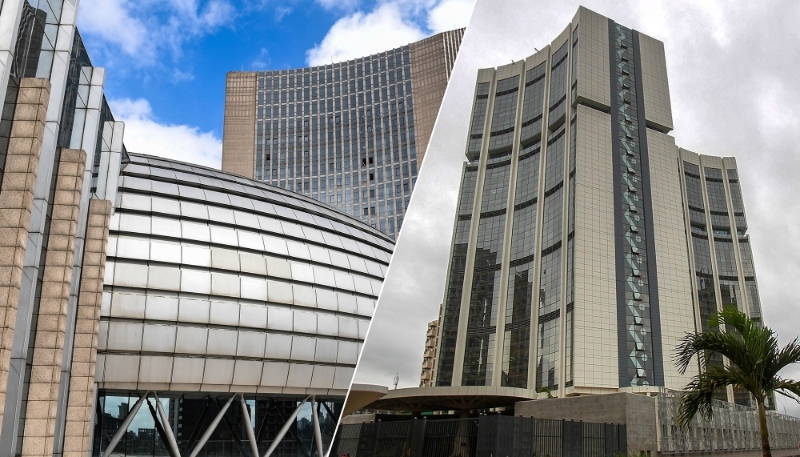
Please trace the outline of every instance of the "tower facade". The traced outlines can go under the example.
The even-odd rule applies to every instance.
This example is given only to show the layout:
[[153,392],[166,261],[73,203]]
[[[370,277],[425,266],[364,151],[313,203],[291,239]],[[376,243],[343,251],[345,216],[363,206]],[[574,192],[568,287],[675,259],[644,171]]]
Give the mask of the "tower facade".
[[672,117],[663,43],[582,7],[571,23],[552,43],[530,57],[507,66],[481,70],[478,75],[449,268],[435,372],[437,386],[484,386],[520,389],[529,397],[545,390],[559,396],[683,387],[696,369],[681,376],[672,364],[672,354],[683,333],[701,329],[710,314],[731,303],[758,319],[761,315],[735,160],[699,155],[678,148],[670,135]]
[[463,33],[461,29],[438,34],[418,42],[374,55],[335,64],[300,69],[257,72],[230,72],[227,79],[222,169],[303,194],[330,205],[394,237],[400,228],[455,59]]

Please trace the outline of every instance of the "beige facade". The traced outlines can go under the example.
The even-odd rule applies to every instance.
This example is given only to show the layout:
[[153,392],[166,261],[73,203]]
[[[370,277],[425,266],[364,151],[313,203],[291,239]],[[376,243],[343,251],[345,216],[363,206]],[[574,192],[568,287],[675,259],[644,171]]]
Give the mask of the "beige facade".
[[431,134],[433,130],[439,110],[455,60],[464,29],[441,33],[409,45],[411,55],[412,89],[412,95],[414,102],[414,120],[416,140],[417,160],[418,164],[422,164]]
[[36,338],[33,342],[33,357],[29,395],[26,403],[24,438],[22,456],[45,456],[53,454],[53,446],[61,370],[65,336],[67,329],[67,314],[78,224],[79,210],[86,156],[82,150],[65,149],[61,151],[57,172],[52,215],[39,309],[33,317],[37,322]]
[[[50,95],[50,85],[47,79],[24,78],[21,82],[14,117],[15,121],[11,132],[0,194],[0,257],[2,277],[0,277],[0,340],[0,406],[5,403],[10,361],[23,271],[23,260],[27,244],[30,221],[46,116]],[[0,427],[2,427],[3,412],[0,408]]]
[[222,168],[226,171],[250,178],[254,178],[255,166],[256,122],[256,72],[231,72],[227,74],[224,118]]
[[[652,393],[661,388],[682,389],[699,370],[696,364],[681,375],[672,363],[676,348],[686,333],[702,329],[710,313],[732,304],[759,320],[761,313],[735,160],[699,155],[678,148],[669,133],[673,125],[663,43],[582,7],[568,27],[546,47],[524,60],[478,72],[452,255],[439,330],[434,386],[458,388],[516,388],[533,398],[544,392],[560,397],[621,392]],[[744,394],[729,391],[728,400],[747,405]],[[706,252],[697,252],[699,239],[709,240]]]
[[109,231],[109,223],[112,207],[111,201],[94,199],[90,203],[77,314],[76,331],[73,349],[70,389],[66,417],[64,456],[69,457],[85,456],[92,451],[91,428],[94,423],[95,373],[104,274]]
[[438,346],[438,337],[439,319],[428,322],[428,328],[426,334],[425,349],[424,349],[420,381],[420,387],[432,387],[434,384],[435,376],[434,371],[436,355],[436,350]]

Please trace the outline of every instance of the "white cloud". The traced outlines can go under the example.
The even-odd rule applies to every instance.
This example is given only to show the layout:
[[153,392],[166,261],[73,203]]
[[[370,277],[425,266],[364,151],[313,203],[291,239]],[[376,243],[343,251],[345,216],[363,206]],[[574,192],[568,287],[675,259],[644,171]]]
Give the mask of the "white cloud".
[[307,52],[307,63],[312,66],[328,64],[332,61],[337,62],[364,56],[387,50],[419,40],[426,35],[417,25],[403,17],[400,6],[396,3],[385,3],[369,13],[358,12],[337,21],[331,28],[321,43]]
[[220,168],[221,160],[222,140],[210,132],[203,132],[197,127],[186,125],[164,124],[158,122],[153,115],[152,108],[146,99],[131,100],[126,98],[109,101],[116,120],[125,122],[125,145],[129,151],[172,159],[216,168]]
[[[433,34],[467,26],[475,0],[392,0],[380,3],[370,12],[358,11],[339,19],[331,28],[322,41],[305,54],[308,65],[322,65],[365,56],[408,44]],[[357,3],[356,1],[316,0],[325,7],[346,9]]]
[[78,23],[85,40],[91,41],[93,51],[104,53],[112,63],[123,57],[126,65],[132,63],[138,66],[151,66],[157,64],[161,53],[168,52],[174,57],[180,55],[183,44],[232,23],[237,12],[228,0],[168,0],[164,1],[146,0],[135,2],[128,0],[83,0],[78,17]]
[[466,27],[472,14],[475,2],[475,0],[443,0],[438,4],[429,10],[427,22],[427,28],[434,33],[438,33],[463,27]]
[[327,9],[331,10],[335,9],[344,10],[351,10],[357,7],[360,2],[359,0],[316,0],[316,4],[317,3]]

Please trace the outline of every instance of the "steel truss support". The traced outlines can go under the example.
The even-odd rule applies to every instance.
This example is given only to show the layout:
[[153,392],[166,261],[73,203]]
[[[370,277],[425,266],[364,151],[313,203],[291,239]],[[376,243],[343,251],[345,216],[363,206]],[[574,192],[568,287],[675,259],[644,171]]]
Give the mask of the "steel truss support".
[[256,438],[254,432],[254,424],[251,423],[250,416],[248,412],[246,403],[243,394],[240,398],[240,404],[242,412],[244,422],[253,457],[258,457],[259,455]]
[[161,419],[161,422],[165,432],[167,440],[172,451],[172,454],[176,457],[180,457],[180,452],[171,427],[167,414],[166,414],[160,401],[156,394],[154,393],[158,413]]
[[312,415],[314,431],[314,440],[316,443],[317,453],[318,457],[323,457],[323,445],[321,435],[320,425],[318,412],[315,397],[312,397],[311,401],[312,409]]
[[189,457],[196,457],[208,440],[214,431],[226,412],[235,397],[240,394],[237,393],[230,397],[229,399],[221,409],[203,434],[195,447],[189,455]]
[[264,457],[270,457],[280,443],[282,439],[288,431],[295,420],[300,411],[304,405],[310,397],[306,397],[298,406],[295,410],[290,416],[281,429],[266,452]]
[[149,391],[140,397],[128,414],[111,440],[108,447],[102,457],[109,457],[120,440],[127,430],[128,427],[134,418],[136,414],[150,392]]
[[[234,399],[238,396],[247,434],[249,445],[254,457],[259,457],[257,441],[254,431],[254,425],[251,420],[243,394],[235,392],[220,409],[188,456],[196,457],[205,445],[223,418]],[[304,405],[310,400],[311,405],[314,437],[313,441],[315,445],[318,457],[324,456],[318,408],[323,403],[317,403],[315,396],[311,396],[304,398],[286,421],[263,457],[270,457],[290,429]],[[151,393],[149,390],[141,396],[130,410],[128,414],[113,437],[102,457],[109,457],[127,430],[143,403],[147,400]],[[156,410],[159,417],[164,434],[172,455],[176,457],[181,456],[169,419],[156,393],[152,392],[156,404]]]

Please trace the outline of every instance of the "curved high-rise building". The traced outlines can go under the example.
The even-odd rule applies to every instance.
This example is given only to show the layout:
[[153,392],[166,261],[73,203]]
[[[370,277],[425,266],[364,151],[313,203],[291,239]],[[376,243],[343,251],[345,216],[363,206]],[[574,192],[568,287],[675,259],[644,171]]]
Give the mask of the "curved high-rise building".
[[399,231],[422,162],[464,31],[460,29],[441,33],[415,43],[369,56],[328,65],[297,69],[254,72],[230,72],[227,79],[222,169],[294,191],[328,204],[394,237]]
[[[668,132],[673,128],[663,43],[581,7],[572,22],[552,43],[531,56],[502,67],[481,70],[478,74],[446,290],[440,327],[435,386],[472,386],[523,398],[534,398],[543,390],[560,397],[595,393],[646,392],[658,387],[682,389],[698,366],[681,376],[671,359],[684,333],[704,329],[711,313],[732,305],[760,320],[761,312],[735,159],[697,155],[677,147]],[[731,390],[720,397],[748,405],[748,396]]]

